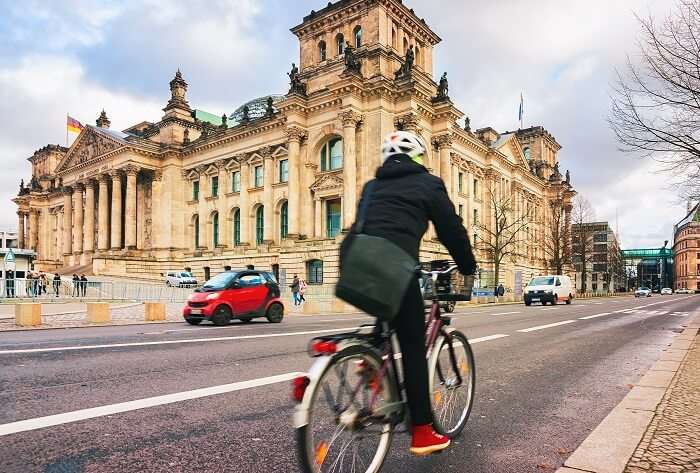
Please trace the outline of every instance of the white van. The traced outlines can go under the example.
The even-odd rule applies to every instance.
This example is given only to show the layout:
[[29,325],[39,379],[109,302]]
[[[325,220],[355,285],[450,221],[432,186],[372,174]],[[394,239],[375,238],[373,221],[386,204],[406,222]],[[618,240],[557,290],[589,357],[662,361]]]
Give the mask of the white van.
[[524,301],[527,306],[534,302],[541,302],[543,306],[548,302],[553,305],[563,301],[570,305],[575,295],[575,290],[568,276],[560,275],[547,275],[545,276],[539,276],[535,277],[529,282],[524,291]]
[[165,277],[165,282],[167,286],[176,287],[194,287],[198,285],[196,278],[190,272],[182,271],[177,271],[175,272],[168,272]]

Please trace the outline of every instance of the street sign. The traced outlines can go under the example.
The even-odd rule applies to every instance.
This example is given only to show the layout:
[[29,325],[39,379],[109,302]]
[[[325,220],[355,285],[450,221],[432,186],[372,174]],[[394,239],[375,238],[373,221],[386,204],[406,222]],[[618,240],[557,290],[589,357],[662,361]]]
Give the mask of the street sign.
[[16,262],[16,258],[14,253],[10,247],[5,255],[3,263],[4,263],[4,267],[5,271],[15,270]]

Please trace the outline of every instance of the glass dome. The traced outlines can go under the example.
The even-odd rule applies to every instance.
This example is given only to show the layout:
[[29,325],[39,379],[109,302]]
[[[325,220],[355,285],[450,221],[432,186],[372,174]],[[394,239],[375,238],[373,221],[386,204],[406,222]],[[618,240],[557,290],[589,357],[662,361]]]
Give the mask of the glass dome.
[[268,97],[272,97],[273,101],[273,108],[277,113],[278,109],[274,105],[285,97],[281,95],[270,95],[272,96],[264,96],[249,101],[237,108],[229,117],[228,125],[231,127],[240,124],[243,116],[243,109],[247,104],[249,111],[249,119],[253,121],[264,117],[266,112]]

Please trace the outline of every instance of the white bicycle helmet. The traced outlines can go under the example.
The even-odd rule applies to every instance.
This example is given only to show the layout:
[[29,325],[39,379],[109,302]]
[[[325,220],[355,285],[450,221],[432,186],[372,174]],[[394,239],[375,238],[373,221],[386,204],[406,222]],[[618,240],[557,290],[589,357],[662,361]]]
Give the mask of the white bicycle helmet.
[[426,150],[421,139],[413,133],[405,131],[396,131],[388,134],[382,145],[382,162],[386,161],[389,157],[400,154],[404,154],[408,156],[413,160],[419,164],[423,165],[423,156]]

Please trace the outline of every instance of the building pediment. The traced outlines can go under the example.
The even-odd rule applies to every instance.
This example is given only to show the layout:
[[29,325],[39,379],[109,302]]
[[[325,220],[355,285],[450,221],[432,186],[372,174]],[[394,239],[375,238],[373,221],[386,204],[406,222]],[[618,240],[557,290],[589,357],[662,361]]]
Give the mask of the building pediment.
[[64,172],[71,169],[97,161],[102,157],[119,149],[125,147],[125,143],[118,140],[99,133],[91,127],[86,127],[80,134],[57,167],[56,172]]
[[514,133],[511,133],[503,135],[492,145],[493,149],[501,153],[513,165],[529,169],[529,165],[525,156],[522,148]]
[[310,189],[314,192],[333,190],[338,190],[342,189],[343,185],[343,179],[341,173],[324,173],[326,174],[321,174],[311,186]]

